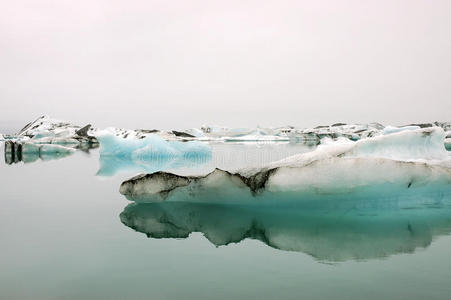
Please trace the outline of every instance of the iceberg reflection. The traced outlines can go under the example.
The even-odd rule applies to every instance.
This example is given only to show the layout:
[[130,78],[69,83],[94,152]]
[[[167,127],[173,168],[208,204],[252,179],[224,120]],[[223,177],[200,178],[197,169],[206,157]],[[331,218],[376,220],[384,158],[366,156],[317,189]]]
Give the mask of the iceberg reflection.
[[196,167],[204,164],[211,160],[211,155],[187,156],[157,156],[139,160],[126,157],[111,156],[101,155],[99,159],[100,167],[96,174],[99,176],[112,176],[118,173],[126,172],[133,173],[142,172],[151,173],[162,170],[166,170]]
[[90,150],[98,147],[98,144],[90,144],[86,143],[74,145],[48,144],[40,144],[28,142],[22,142],[6,141],[4,144],[4,158],[6,164],[15,164],[20,162],[29,163],[35,162],[39,160],[46,161],[59,159],[67,157],[73,154],[78,150],[80,150],[89,153]]
[[434,239],[441,235],[449,234],[451,230],[451,202],[449,196],[441,199],[431,199],[430,204],[408,209],[398,208],[394,202],[391,207],[384,206],[353,209],[351,202],[336,209],[309,209],[305,207],[293,205],[239,205],[171,202],[153,203],[133,203],[128,205],[119,216],[123,224],[152,238],[187,238],[193,232],[201,232],[215,247],[239,242],[246,239],[256,239],[273,248],[289,251],[303,252],[323,261],[332,261],[361,260],[386,257],[394,254],[411,253],[420,248],[428,247]]

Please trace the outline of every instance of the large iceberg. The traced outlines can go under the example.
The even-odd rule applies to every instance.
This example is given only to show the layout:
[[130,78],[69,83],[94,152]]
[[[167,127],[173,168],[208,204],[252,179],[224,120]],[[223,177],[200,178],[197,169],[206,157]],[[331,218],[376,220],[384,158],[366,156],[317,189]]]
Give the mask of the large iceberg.
[[216,247],[240,242],[246,239],[256,239],[273,248],[306,253],[322,261],[339,261],[381,258],[396,254],[413,252],[417,249],[429,246],[436,237],[451,233],[451,160],[443,145],[445,133],[441,127],[420,127],[397,130],[355,142],[347,140],[329,141],[310,152],[292,156],[257,169],[245,169],[235,172],[217,169],[203,176],[184,176],[166,172],[139,175],[123,182],[119,191],[135,203],[129,204],[119,216],[123,224],[152,238],[187,238],[192,232],[200,232]]
[[364,198],[388,198],[409,202],[412,197],[420,201],[421,195],[451,193],[451,167],[450,158],[443,145],[445,134],[440,127],[431,127],[394,133],[361,140],[354,142],[336,142],[320,146],[312,152],[296,155],[268,165],[263,168],[249,170],[245,169],[234,173],[218,169],[204,176],[182,176],[166,172],[138,175],[122,183],[119,191],[131,201],[150,202],[174,201],[218,203],[271,202],[275,199],[289,201],[310,201],[314,204],[317,198],[333,197],[335,199],[345,199],[351,197]]

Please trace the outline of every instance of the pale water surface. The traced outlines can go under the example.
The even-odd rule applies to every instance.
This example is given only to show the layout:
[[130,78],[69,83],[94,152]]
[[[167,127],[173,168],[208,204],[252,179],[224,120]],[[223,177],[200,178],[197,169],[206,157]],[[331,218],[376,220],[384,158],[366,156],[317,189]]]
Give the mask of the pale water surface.
[[[122,181],[129,178],[140,170],[113,170],[114,176],[96,176],[100,168],[98,151],[82,152],[61,159],[8,165],[0,163],[1,190],[0,235],[2,250],[0,256],[0,299],[327,299],[448,299],[451,292],[451,236],[451,215],[448,203],[449,195],[442,195],[439,205],[403,213],[400,219],[391,212],[375,218],[352,213],[343,218],[335,214],[324,217],[290,209],[269,208],[255,209],[240,207],[214,207],[194,205],[172,207],[156,204],[131,204],[118,191]],[[273,145],[247,145],[247,154],[243,154],[243,145],[215,145],[211,160],[202,162],[202,166],[192,166],[180,169],[182,173],[196,172],[202,173],[216,166],[238,168],[245,165],[254,166],[300,152],[310,151],[307,146],[286,144],[277,146]],[[152,218],[160,221],[158,211],[172,211],[173,216],[188,220],[182,224],[174,224],[182,231],[194,223],[196,231],[187,237],[174,238],[169,231],[162,231],[160,238],[146,237],[153,228]],[[256,222],[255,230],[227,245],[219,246],[222,237],[240,233],[241,224]],[[138,232],[123,224],[125,214],[143,220],[147,227],[137,228]],[[265,231],[278,232],[277,246],[267,239]],[[293,249],[277,249],[281,244]],[[361,257],[356,257],[348,253],[358,253]]]

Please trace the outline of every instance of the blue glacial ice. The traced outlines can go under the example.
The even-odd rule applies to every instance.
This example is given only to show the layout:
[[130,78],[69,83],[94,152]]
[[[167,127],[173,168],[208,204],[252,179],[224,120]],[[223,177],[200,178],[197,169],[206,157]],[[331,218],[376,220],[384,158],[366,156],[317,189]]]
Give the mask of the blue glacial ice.
[[155,134],[151,134],[138,138],[131,136],[128,138],[117,136],[112,132],[108,131],[99,132],[96,136],[100,144],[100,168],[97,174],[103,176],[111,176],[120,171],[135,172],[153,172],[164,169],[166,170],[182,168],[207,162],[211,159],[211,149],[207,144],[197,141],[189,141],[185,142],[177,141],[168,141]]

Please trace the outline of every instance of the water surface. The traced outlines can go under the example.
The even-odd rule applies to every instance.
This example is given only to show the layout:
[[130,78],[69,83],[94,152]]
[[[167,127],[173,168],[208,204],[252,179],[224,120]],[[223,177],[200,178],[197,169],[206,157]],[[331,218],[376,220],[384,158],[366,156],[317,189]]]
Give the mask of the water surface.
[[[89,153],[78,152],[65,158],[30,163],[0,164],[2,195],[2,208],[0,212],[0,236],[2,243],[0,259],[0,299],[263,299],[322,299],[326,298],[343,299],[448,299],[450,292],[451,262],[450,258],[451,239],[449,235],[451,219],[447,203],[449,195],[440,200],[443,205],[409,211],[391,211],[383,215],[377,207],[363,214],[356,212],[344,214],[307,214],[291,208],[264,208],[203,206],[199,204],[132,204],[118,193],[120,183],[138,171],[114,172],[114,176],[96,176],[101,166],[97,150]],[[238,155],[238,148],[224,148],[223,162],[236,161],[235,169],[247,162],[253,166],[301,151],[298,147],[292,150],[289,145],[267,151],[259,149],[258,153],[273,153],[260,158],[250,149],[250,160]],[[222,158],[220,153],[195,170],[202,172],[220,164]],[[166,230],[158,226],[168,221],[167,216],[172,216],[182,224],[172,223],[179,231]],[[141,227],[127,223],[128,219],[140,222]],[[232,153],[235,160],[226,157]],[[191,171],[182,167],[181,172]]]

